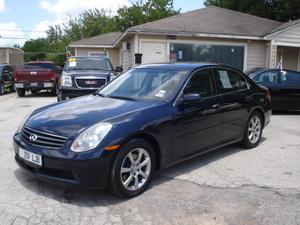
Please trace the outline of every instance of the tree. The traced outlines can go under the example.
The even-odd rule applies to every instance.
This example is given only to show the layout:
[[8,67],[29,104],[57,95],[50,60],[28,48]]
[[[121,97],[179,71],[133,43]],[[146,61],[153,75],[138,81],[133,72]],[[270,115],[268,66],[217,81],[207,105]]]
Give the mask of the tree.
[[45,52],[49,52],[50,51],[50,47],[48,44],[48,43],[47,39],[43,38],[38,38],[38,39],[26,41],[22,49],[25,53],[24,57],[25,61],[29,61],[44,60],[46,59],[46,55]]
[[[94,9],[83,11],[77,18],[71,18],[64,24],[60,25],[50,26],[46,38],[41,38],[27,41],[22,48],[25,52],[25,61],[39,59],[45,59],[54,61],[58,64],[62,64],[65,60],[65,56],[63,53],[70,42],[110,32],[119,31],[124,31],[129,27],[171,16],[179,13],[179,10],[175,10],[173,4],[173,0],[139,0],[128,7],[124,6],[117,11],[117,15],[113,15],[110,10],[100,9]],[[46,54],[42,55],[37,55],[41,52]],[[31,52],[31,54],[26,54],[26,52]]]
[[205,3],[206,6],[216,6],[230,9],[258,16],[275,20],[279,21],[286,22],[290,20],[300,19],[300,13],[299,0],[206,0]]
[[145,2],[142,0],[133,3],[131,7],[123,7],[118,10],[118,16],[116,16],[117,27],[122,31],[124,31],[130,27],[157,20],[178,14],[181,10],[175,10],[173,4],[173,0],[149,0]]

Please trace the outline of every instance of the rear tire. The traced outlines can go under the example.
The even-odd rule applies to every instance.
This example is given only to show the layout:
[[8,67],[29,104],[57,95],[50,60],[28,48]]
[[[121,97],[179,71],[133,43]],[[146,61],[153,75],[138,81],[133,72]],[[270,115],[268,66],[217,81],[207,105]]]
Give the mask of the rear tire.
[[25,89],[22,89],[18,88],[17,91],[18,96],[20,97],[24,97],[25,95]]
[[5,88],[3,83],[0,83],[0,95],[4,95],[5,91]]
[[262,117],[260,113],[256,111],[254,111],[250,116],[248,120],[247,125],[244,132],[244,136],[242,142],[241,141],[242,146],[248,149],[254,148],[258,146],[260,142],[262,134],[263,128],[263,122]]
[[31,93],[34,95],[38,94],[37,93],[37,91],[35,90],[31,90]]
[[155,154],[150,144],[142,139],[133,139],[125,145],[120,150],[114,161],[111,172],[111,176],[110,178],[112,191],[115,195],[128,198],[137,196],[144,192],[147,188],[151,181],[156,167]]

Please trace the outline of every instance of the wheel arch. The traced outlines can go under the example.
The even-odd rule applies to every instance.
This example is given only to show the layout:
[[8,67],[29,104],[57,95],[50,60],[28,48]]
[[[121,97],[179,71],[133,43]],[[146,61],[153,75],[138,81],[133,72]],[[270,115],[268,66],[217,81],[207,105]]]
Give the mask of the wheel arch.
[[260,114],[262,118],[262,124],[264,129],[265,125],[265,111],[260,107],[254,107],[256,108],[252,109],[251,113],[249,115],[249,119],[250,117],[255,111],[259,113]]
[[139,134],[134,134],[128,137],[122,141],[121,146],[123,146],[127,143],[134,139],[142,139],[148,142],[151,146],[155,154],[156,164],[156,170],[159,170],[161,167],[161,149],[159,143],[153,135],[146,133],[137,133]]

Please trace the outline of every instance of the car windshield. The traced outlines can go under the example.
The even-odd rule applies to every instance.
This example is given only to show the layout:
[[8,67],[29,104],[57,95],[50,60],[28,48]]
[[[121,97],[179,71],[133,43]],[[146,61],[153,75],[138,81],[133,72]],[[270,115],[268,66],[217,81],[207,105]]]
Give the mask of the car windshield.
[[108,70],[112,70],[112,68],[107,58],[97,57],[80,57],[76,58],[74,57],[68,59],[65,68],[65,70]]
[[163,101],[167,101],[173,98],[178,90],[184,82],[188,75],[188,71],[169,70],[163,69],[154,69],[133,69],[115,79],[99,91],[98,94],[105,97],[124,99],[135,100],[148,100]]
[[26,69],[45,69],[52,70],[53,68],[53,64],[51,63],[27,63],[25,66]]

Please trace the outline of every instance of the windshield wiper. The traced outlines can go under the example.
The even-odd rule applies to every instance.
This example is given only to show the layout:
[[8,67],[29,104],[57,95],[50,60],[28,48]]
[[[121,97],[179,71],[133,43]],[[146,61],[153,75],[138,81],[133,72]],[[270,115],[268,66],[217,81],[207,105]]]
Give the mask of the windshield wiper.
[[96,95],[102,97],[106,97],[106,96],[98,92],[94,92],[93,95],[96,96]]
[[136,99],[130,97],[122,96],[113,96],[109,95],[106,97],[112,98],[126,100],[136,101]]

